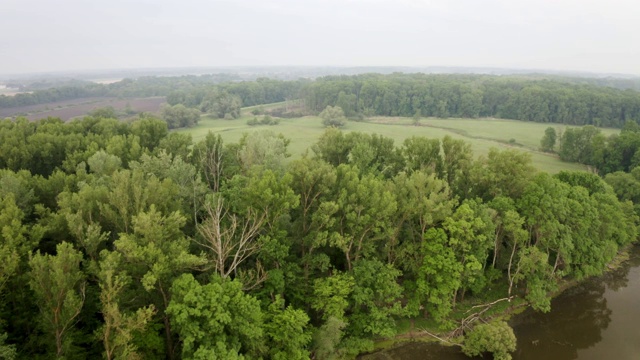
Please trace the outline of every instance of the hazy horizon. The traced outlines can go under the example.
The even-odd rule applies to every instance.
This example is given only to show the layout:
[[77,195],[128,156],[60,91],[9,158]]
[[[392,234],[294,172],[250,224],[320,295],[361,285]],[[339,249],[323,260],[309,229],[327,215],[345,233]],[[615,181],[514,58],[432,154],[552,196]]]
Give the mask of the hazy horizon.
[[272,67],[460,67],[640,75],[640,46],[635,45],[640,23],[635,20],[640,12],[640,4],[630,0],[611,0],[604,5],[596,0],[524,0],[518,1],[498,0],[478,1],[466,0],[442,1],[396,0],[312,0],[306,1],[270,0],[191,0],[180,2],[163,0],[103,1],[60,0],[55,2],[40,0],[5,0],[0,5],[3,20],[0,24],[0,75],[35,73],[173,68]]

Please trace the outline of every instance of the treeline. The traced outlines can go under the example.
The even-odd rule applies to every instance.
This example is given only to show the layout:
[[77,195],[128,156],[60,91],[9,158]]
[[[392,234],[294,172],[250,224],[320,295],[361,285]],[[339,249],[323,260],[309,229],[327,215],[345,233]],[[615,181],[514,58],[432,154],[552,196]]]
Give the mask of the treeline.
[[81,98],[99,96],[106,96],[107,90],[104,85],[96,84],[90,84],[83,86],[66,86],[43,90],[36,90],[30,93],[19,93],[12,96],[0,95],[0,108],[7,108],[34,105]]
[[369,74],[347,77],[327,77],[316,80],[304,89],[304,97],[307,107],[316,112],[322,111],[327,106],[341,106],[347,116],[363,115],[368,116],[410,116],[461,117],[469,118],[482,117],[494,117],[529,121],[610,127],[621,127],[627,120],[640,121],[640,93],[632,90],[621,90],[591,85],[581,85],[543,79],[533,80],[525,77],[474,75],[447,75],[401,74],[383,75]]
[[585,126],[577,128],[569,128],[557,131],[553,128],[548,128],[544,139],[557,138],[558,142],[557,146],[549,140],[542,140],[547,142],[552,146],[547,146],[545,150],[556,151],[563,161],[576,162],[591,166],[596,172],[602,176],[618,171],[629,172],[640,164],[640,125],[634,122],[627,122],[619,134],[613,134],[607,137],[603,134],[601,130],[593,126]]
[[17,94],[13,96],[0,95],[0,108],[7,108],[43,104],[60,101],[89,97],[139,97],[166,96],[178,90],[191,89],[202,86],[234,81],[239,81],[240,77],[230,74],[212,74],[199,76],[161,77],[149,76],[136,79],[125,79],[121,81],[109,84],[100,84],[88,82],[82,85],[68,85],[42,89],[36,83],[25,87],[21,90],[33,92]]
[[299,99],[304,99],[308,111],[318,114],[328,106],[340,106],[348,117],[384,116],[478,117],[495,117],[530,121],[604,127],[622,127],[627,120],[640,121],[640,93],[634,90],[620,90],[609,86],[634,88],[634,80],[564,78],[560,77],[520,76],[396,74],[387,75],[371,74],[349,76],[331,76],[313,80],[284,81],[261,78],[254,81],[241,81],[230,74],[172,77],[144,77],[136,80],[128,79],[108,85],[91,84],[80,87],[66,87],[35,91],[30,94],[19,94],[15,96],[0,96],[0,107],[23,106],[91,96],[144,97],[153,96],[166,96],[171,105],[179,104],[235,119],[234,112],[211,108],[213,103],[224,103],[235,108]]
[[548,128],[542,142],[545,150],[557,152],[562,160],[581,163],[589,166],[611,186],[621,201],[631,201],[635,204],[636,212],[640,216],[640,126],[634,122],[627,122],[619,134],[614,134],[607,137],[598,129],[592,126],[565,129],[559,135],[554,128]]
[[[238,82],[221,84],[214,87],[208,86],[203,86],[188,90],[181,90],[170,93],[167,97],[167,102],[172,105],[181,104],[188,107],[199,108],[201,111],[219,113],[221,112],[215,108],[216,103],[234,104],[232,106],[238,109],[243,106],[250,106],[280,102],[287,100],[291,100],[298,99],[301,91],[310,81],[305,80],[291,81],[284,81],[262,78],[252,82]],[[225,111],[218,116],[224,118]]]
[[[525,152],[491,150],[487,156],[475,160],[468,143],[447,137],[441,140],[413,137],[398,145],[383,136],[327,130],[306,158],[288,161],[288,139],[269,131],[255,132],[227,145],[213,133],[194,145],[188,135],[167,132],[166,122],[145,117],[131,123],[88,117],[68,124],[56,119],[0,121],[0,327],[1,353],[8,358],[164,358],[327,359],[348,356],[373,349],[373,340],[396,335],[398,319],[420,316],[433,319],[444,328],[456,327],[452,315],[460,302],[485,302],[512,295],[528,301],[536,310],[549,311],[549,293],[562,278],[580,278],[601,273],[620,248],[637,239],[637,218],[630,202],[619,202],[611,188],[594,174],[565,172],[556,176],[535,172]],[[515,339],[502,336],[510,330],[505,323],[492,323],[467,330],[466,352],[486,351],[486,344],[506,359]]]

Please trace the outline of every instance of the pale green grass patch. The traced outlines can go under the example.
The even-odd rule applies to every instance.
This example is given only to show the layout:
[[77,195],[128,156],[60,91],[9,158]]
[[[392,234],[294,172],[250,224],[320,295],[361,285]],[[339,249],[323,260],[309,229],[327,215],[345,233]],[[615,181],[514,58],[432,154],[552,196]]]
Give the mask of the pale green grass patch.
[[[585,170],[584,166],[578,164],[562,162],[557,156],[538,151],[539,144],[546,128],[550,126],[561,132],[569,126],[558,124],[550,124],[498,119],[461,119],[453,118],[447,119],[423,118],[417,127],[411,118],[375,117],[362,122],[349,121],[343,130],[347,132],[356,131],[368,133],[375,133],[394,139],[396,146],[401,145],[404,140],[412,136],[424,136],[430,138],[441,138],[448,135],[456,139],[461,139],[470,143],[476,156],[486,155],[491,148],[506,149],[514,149],[532,154],[533,165],[539,169],[553,174],[563,170]],[[233,120],[215,119],[204,115],[196,127],[178,130],[192,135],[194,142],[202,140],[209,131],[220,134],[226,142],[238,142],[243,134],[264,130],[269,130],[282,134],[291,140],[289,150],[293,158],[298,158],[313,145],[324,131],[320,118],[313,116],[289,119],[280,119],[280,124],[273,126],[250,126],[245,123],[254,117],[245,107],[240,118]],[[616,129],[601,129],[606,136],[620,131]],[[277,107],[277,104],[261,105],[265,108]]]

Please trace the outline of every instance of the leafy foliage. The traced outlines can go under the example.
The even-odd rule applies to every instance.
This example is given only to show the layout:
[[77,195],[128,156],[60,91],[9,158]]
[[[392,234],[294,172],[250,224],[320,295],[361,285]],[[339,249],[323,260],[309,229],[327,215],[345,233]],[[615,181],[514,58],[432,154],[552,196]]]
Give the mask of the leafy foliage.
[[491,352],[495,360],[509,360],[513,357],[509,353],[515,351],[516,347],[516,339],[512,329],[505,321],[496,321],[486,324],[482,324],[478,325],[466,336],[463,351],[469,356],[478,356],[485,352]]
[[262,328],[263,318],[258,301],[242,291],[242,284],[236,281],[232,281],[213,276],[210,283],[201,286],[191,274],[184,274],[173,282],[171,291],[174,295],[167,309],[167,313],[172,317],[172,322],[182,340],[182,354],[183,358],[204,359],[242,359],[244,354],[251,358],[256,357],[262,346],[263,333]]
[[[288,139],[272,132],[255,131],[235,143],[224,143],[219,135],[210,134],[194,145],[191,138],[168,130],[166,121],[144,116],[129,123],[94,117],[64,123],[56,119],[0,121],[0,335],[0,351],[10,357],[118,358],[338,359],[373,349],[374,340],[395,336],[398,320],[419,315],[446,329],[461,306],[513,295],[526,300],[536,310],[547,311],[558,281],[600,274],[619,249],[637,240],[640,168],[634,166],[638,128],[627,124],[619,137],[603,138],[595,128],[577,129],[570,135],[587,143],[561,142],[558,151],[592,160],[607,175],[604,180],[596,174],[565,172],[553,176],[533,170],[528,156],[516,151],[490,150],[486,157],[474,157],[468,144],[452,138],[437,139],[411,138],[397,146],[390,137],[329,129],[305,157],[291,161],[287,153]],[[364,82],[359,99],[346,90],[339,91],[336,99],[348,114],[373,113],[397,106],[404,110],[431,105],[442,116],[457,112],[441,99],[434,103],[406,102],[405,95],[384,92],[382,100],[359,107],[378,91],[372,82]],[[511,336],[503,324],[491,322],[467,334],[467,350],[472,353],[490,351],[506,359],[511,349]],[[482,116],[482,101],[463,88],[465,114]],[[210,96],[228,97],[223,92],[262,102],[252,93],[237,94],[251,87],[226,85]],[[173,98],[200,106],[209,91],[203,91],[199,100],[184,92]],[[538,116],[544,116],[544,107],[530,104]],[[259,86],[285,86],[266,81]]]
[[322,119],[323,124],[327,127],[343,127],[346,123],[346,118],[344,112],[342,108],[338,106],[334,107],[328,105],[319,115]]
[[187,108],[182,104],[178,104],[173,106],[169,105],[164,105],[161,110],[161,115],[162,119],[166,121],[169,129],[179,128],[186,127],[191,127],[197,125],[200,118],[200,110]]

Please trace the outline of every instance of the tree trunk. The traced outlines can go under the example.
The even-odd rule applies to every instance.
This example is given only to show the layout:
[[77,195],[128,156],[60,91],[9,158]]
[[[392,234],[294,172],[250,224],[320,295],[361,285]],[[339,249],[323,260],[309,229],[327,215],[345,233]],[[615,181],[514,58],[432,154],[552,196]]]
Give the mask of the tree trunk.
[[159,284],[159,289],[161,293],[163,300],[164,307],[163,310],[163,320],[165,329],[166,345],[167,354],[166,355],[167,359],[174,360],[175,358],[174,350],[175,350],[172,337],[170,319],[168,315],[166,314],[166,310],[169,304],[169,301],[165,292],[161,284]]
[[56,329],[56,344],[57,352],[56,357],[59,359],[63,357],[62,338],[62,331],[61,331],[58,329]]
[[166,340],[167,358],[171,360],[175,359],[174,348],[173,340],[172,337],[171,332],[170,321],[169,317],[165,314],[164,319],[164,320]]
[[501,226],[497,229],[496,234],[494,241],[494,254],[492,263],[492,267],[496,268],[495,267],[497,258],[498,248],[498,242],[500,235],[501,230]]
[[553,269],[552,274],[556,274],[555,273],[559,264],[560,256],[560,255],[558,252],[556,255],[556,258]]
[[514,242],[512,251],[509,262],[508,269],[509,287],[508,292],[508,296],[511,296],[512,288],[514,279],[511,274],[511,272],[513,260],[517,246],[517,243]]

